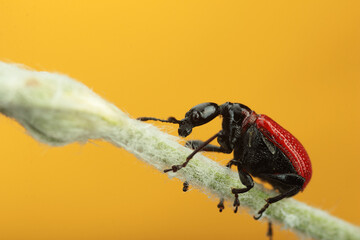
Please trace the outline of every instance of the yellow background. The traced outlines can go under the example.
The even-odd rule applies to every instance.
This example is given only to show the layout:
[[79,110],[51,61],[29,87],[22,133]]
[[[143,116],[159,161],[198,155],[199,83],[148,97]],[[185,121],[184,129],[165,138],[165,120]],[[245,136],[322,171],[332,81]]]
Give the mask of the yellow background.
[[[355,1],[96,1],[0,1],[0,60],[26,64],[34,69],[61,72],[79,80],[132,116],[181,117],[191,106],[208,101],[220,103],[228,101],[239,102],[247,105],[259,113],[267,114],[293,133],[303,143],[312,159],[313,177],[306,190],[294,198],[323,209],[360,226],[360,125],[360,1]],[[64,147],[54,148],[38,143],[26,134],[23,128],[11,119],[0,116],[0,240],[105,239],[265,239],[266,223],[254,221],[244,210],[235,215],[229,205],[221,215],[216,208],[217,198],[209,198],[195,190],[183,194],[181,183],[147,166],[132,155],[105,142],[93,141],[85,145],[73,144]],[[220,119],[195,130],[189,138],[205,139],[220,129]],[[275,227],[275,239],[296,239],[295,235]],[[208,154],[222,164],[231,159],[230,155]],[[175,125],[156,124],[172,134],[177,134]]]

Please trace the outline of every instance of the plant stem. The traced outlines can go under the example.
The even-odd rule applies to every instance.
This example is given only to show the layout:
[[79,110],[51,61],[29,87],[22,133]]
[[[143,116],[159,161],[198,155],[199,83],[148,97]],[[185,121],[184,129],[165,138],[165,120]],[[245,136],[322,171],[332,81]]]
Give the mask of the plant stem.
[[[192,151],[177,143],[178,138],[162,132],[153,126],[130,118],[117,108],[94,93],[84,85],[63,75],[45,72],[38,72],[25,69],[16,65],[0,62],[0,113],[13,118],[23,125],[31,136],[44,143],[54,146],[58,146],[76,142],[85,142],[89,139],[103,139],[134,154],[140,159],[153,166],[160,171],[173,165],[182,163]],[[303,236],[319,239],[360,239],[360,232],[359,228],[318,209],[306,205],[293,199],[285,199],[270,206],[264,214],[263,219],[267,218]],[[198,153],[186,167],[175,173],[167,173],[171,177],[176,177],[183,181],[187,181],[193,186],[208,194],[216,195],[232,202],[234,198],[230,189],[241,186],[237,174]],[[273,191],[267,190],[257,184],[252,190],[239,196],[241,204],[247,208],[252,214],[259,210],[265,203],[264,199],[274,195]]]

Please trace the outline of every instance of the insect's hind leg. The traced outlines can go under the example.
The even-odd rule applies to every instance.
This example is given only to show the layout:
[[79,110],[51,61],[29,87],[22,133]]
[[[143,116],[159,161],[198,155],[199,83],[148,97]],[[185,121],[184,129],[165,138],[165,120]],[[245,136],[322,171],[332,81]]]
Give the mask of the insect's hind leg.
[[260,219],[263,213],[270,205],[271,204],[279,201],[285,198],[290,197],[295,195],[301,190],[305,180],[303,177],[296,174],[290,173],[286,174],[262,174],[258,176],[260,178],[268,181],[274,186],[279,188],[280,190],[280,194],[276,196],[269,198],[264,201],[268,202],[258,211],[258,216],[254,216],[255,221],[256,220]]

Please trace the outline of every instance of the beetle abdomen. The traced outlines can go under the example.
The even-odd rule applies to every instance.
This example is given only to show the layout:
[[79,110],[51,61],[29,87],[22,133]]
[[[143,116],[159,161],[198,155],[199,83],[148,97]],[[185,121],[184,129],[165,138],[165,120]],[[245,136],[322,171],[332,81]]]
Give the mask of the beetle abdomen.
[[310,159],[305,149],[301,143],[289,132],[269,117],[265,115],[260,114],[255,122],[257,127],[265,137],[269,140],[275,145],[288,157],[296,172],[301,176],[305,178],[305,181],[302,187],[304,189],[310,180],[312,175],[312,169]]

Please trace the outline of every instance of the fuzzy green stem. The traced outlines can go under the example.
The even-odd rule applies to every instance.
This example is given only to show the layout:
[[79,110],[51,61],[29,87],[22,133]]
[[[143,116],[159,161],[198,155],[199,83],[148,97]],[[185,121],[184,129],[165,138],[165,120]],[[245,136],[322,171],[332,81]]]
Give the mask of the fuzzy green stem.
[[[84,85],[71,79],[66,76],[52,73],[31,71],[15,65],[0,62],[0,112],[16,120],[23,125],[31,136],[44,143],[55,146],[63,145],[75,142],[85,142],[89,139],[103,139],[132,153],[142,160],[153,166],[160,171],[173,165],[182,163],[191,151],[178,143],[178,138],[162,132],[153,126],[130,118],[117,108],[94,93]],[[341,240],[360,239],[360,228],[330,215],[323,211],[309,206],[293,199],[285,199],[270,206],[264,214],[264,217],[304,236],[316,239],[334,239]],[[183,181],[186,180],[193,186],[208,194],[215,195],[222,197],[232,202],[234,198],[230,188],[241,187],[237,174],[198,153],[186,167],[175,173],[167,173],[171,177],[176,177]],[[252,190],[239,196],[242,206],[244,206],[253,214],[265,204],[265,199],[277,193],[265,189],[257,184]]]

